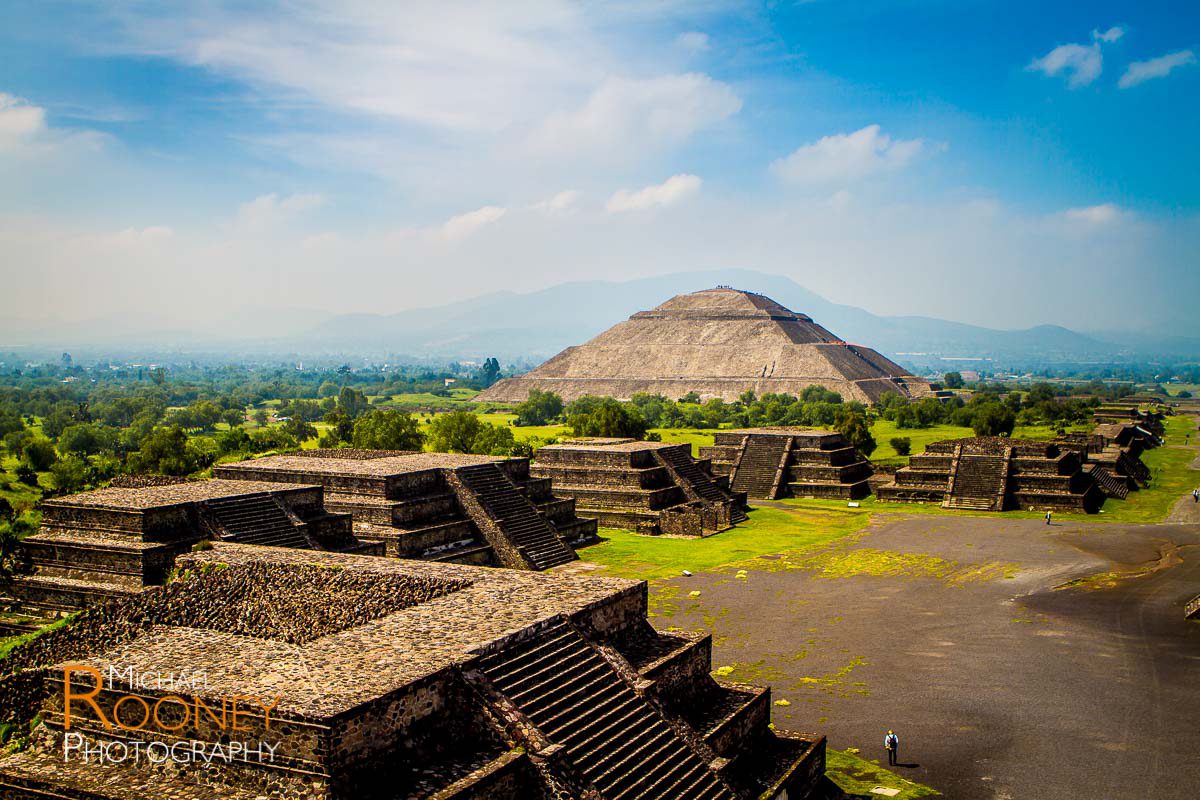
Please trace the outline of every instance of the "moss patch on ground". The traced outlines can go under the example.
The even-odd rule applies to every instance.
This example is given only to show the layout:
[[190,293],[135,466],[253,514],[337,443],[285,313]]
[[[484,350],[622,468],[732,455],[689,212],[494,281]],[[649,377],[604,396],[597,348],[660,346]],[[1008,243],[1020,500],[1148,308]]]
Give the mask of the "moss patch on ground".
[[894,796],[896,800],[912,800],[916,798],[936,796],[941,794],[929,787],[913,782],[879,766],[876,762],[867,760],[847,751],[827,749],[826,776],[835,783],[851,798],[879,798],[883,795],[872,794],[871,790],[876,787],[898,789],[900,793]]

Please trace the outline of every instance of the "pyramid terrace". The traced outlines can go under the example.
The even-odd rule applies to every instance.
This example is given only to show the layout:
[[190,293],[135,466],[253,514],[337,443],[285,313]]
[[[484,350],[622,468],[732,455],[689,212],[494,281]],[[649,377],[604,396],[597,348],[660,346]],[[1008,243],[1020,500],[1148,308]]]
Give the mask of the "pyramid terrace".
[[1002,511],[1012,509],[1037,509],[1096,512],[1103,503],[1106,495],[1093,476],[1084,470],[1083,456],[1074,450],[1055,443],[1008,439],[1003,437],[976,437],[931,443],[922,454],[912,455],[909,465],[898,470],[892,483],[878,487],[879,499],[900,502],[940,502],[944,508],[983,511]]
[[529,459],[437,453],[398,453],[386,451],[330,450],[264,458],[215,466],[214,473],[218,479],[248,479],[277,485],[314,484],[324,487],[326,508],[352,515],[357,538],[382,544],[387,556],[526,569],[544,569],[576,559],[573,546],[595,540],[596,521],[576,517],[574,500],[554,496],[548,479],[530,476]]
[[276,483],[237,480],[184,482],[140,487],[115,487],[44,501],[41,529],[21,544],[35,571],[31,576],[17,576],[6,586],[11,600],[22,612],[33,615],[77,609],[103,600],[134,594],[165,580],[179,554],[189,551],[195,543],[207,539],[277,547],[375,553],[383,548],[354,539],[349,514],[328,513],[323,504],[323,489],[316,485],[282,486]]
[[773,499],[784,497],[855,499],[871,494],[868,480],[872,473],[870,463],[850,445],[840,433],[821,430],[775,427],[714,432],[714,446],[700,448],[701,458],[711,459],[714,473],[727,478],[733,492],[745,492],[750,498]]
[[745,496],[729,491],[727,481],[713,478],[707,461],[692,459],[689,445],[619,439],[589,438],[539,448],[531,468],[531,475],[552,481],[555,493],[573,499],[581,513],[607,527],[623,528],[644,533],[686,536],[707,536],[724,530],[746,519],[744,511]]
[[[646,583],[640,582],[217,543],[212,550],[180,557],[181,580],[88,612],[69,625],[13,652],[0,679],[5,715],[40,713],[43,720],[28,750],[0,761],[0,796],[105,800],[281,797],[316,800],[394,798],[620,798],[650,800],[825,797],[824,737],[770,729],[771,690],[711,678],[711,635],[657,632],[648,624]],[[116,705],[132,693],[154,708],[169,693],[162,718],[133,732],[103,724],[130,714]],[[136,740],[162,751],[183,740],[186,752],[210,757],[156,763],[115,758]],[[235,715],[239,733],[228,733],[219,714],[202,714],[200,709],[221,709],[229,697],[258,698]],[[187,690],[149,686],[139,677],[186,674],[204,677]],[[245,746],[238,758],[228,758],[231,737]],[[68,698],[93,691],[94,702]],[[105,756],[82,763],[82,752]]]

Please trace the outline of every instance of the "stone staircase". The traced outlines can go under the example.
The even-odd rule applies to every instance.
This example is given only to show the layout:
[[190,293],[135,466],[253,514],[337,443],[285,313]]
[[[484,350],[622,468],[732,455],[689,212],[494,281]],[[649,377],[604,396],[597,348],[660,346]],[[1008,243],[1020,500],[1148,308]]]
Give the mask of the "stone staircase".
[[[721,503],[729,502],[731,497],[717,485],[709,473],[704,470],[697,461],[691,458],[682,448],[663,448],[656,451],[656,455],[681,477],[688,482],[697,495],[710,502]],[[735,502],[730,509],[730,521],[736,525],[749,519],[740,504]]]
[[455,473],[490,515],[507,538],[520,549],[539,571],[575,560],[576,554],[562,542],[551,524],[538,513],[536,506],[518,490],[516,486],[494,462],[459,468]]
[[783,436],[756,436],[750,435],[732,477],[731,486],[735,492],[745,492],[751,497],[770,499],[776,499],[778,492],[778,476],[781,463],[789,450],[790,439]]
[[312,548],[302,524],[295,522],[271,494],[210,500],[202,505],[225,532],[223,539],[241,544],[299,548]]
[[943,503],[943,507],[953,509],[998,511],[1003,501],[1003,494],[1001,490],[1007,474],[1007,461],[1003,455],[986,455],[962,454],[957,461],[957,467],[952,477],[952,489]]
[[606,800],[735,800],[735,795],[723,784],[654,706],[641,697],[601,655],[569,624],[561,621],[520,644],[483,659],[479,667],[488,680],[530,720],[548,740],[563,747],[570,761]]
[[1114,475],[1102,466],[1096,465],[1090,469],[1090,474],[1102,491],[1109,497],[1114,497],[1122,500],[1127,498],[1130,490],[1128,482],[1124,479]]

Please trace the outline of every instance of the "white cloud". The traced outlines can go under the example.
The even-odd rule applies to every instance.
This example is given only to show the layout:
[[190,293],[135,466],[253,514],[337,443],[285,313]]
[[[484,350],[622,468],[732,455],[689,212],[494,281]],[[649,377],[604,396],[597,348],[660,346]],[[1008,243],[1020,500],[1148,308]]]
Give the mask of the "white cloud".
[[45,109],[13,95],[0,92],[0,154],[35,155],[57,153],[69,148],[78,152],[99,149],[107,138],[99,133],[87,130],[71,130],[52,128],[47,123]]
[[1093,29],[1092,36],[1094,41],[1108,43],[1115,42],[1124,36],[1126,30],[1119,26],[1114,26],[1102,32],[1097,29]]
[[676,37],[675,42],[677,46],[687,51],[694,53],[703,52],[709,50],[711,46],[710,39],[707,33],[696,31],[690,31],[681,33]]
[[787,156],[773,162],[770,167],[772,173],[789,182],[805,184],[823,184],[855,181],[874,174],[904,168],[924,147],[924,140],[895,140],[881,132],[880,125],[870,125],[857,131],[826,136],[815,142],[801,146]]
[[173,236],[173,229],[167,226],[151,226],[143,228],[137,228],[131,227],[102,238],[102,243],[123,247],[137,247],[153,245],[164,242]]
[[1064,211],[1063,216],[1068,222],[1091,226],[1103,226],[1111,224],[1119,220],[1123,213],[1119,207],[1111,203],[1083,207],[1071,208]]
[[335,245],[339,243],[342,238],[335,232],[327,231],[305,237],[301,240],[300,245],[302,249],[310,251],[324,249]]
[[606,210],[612,213],[643,210],[655,207],[663,207],[672,205],[698,192],[702,184],[701,177],[689,174],[680,174],[671,177],[661,184],[651,185],[635,192],[620,190],[613,194],[606,205]]
[[570,210],[574,207],[581,195],[580,191],[572,190],[564,190],[547,199],[534,204],[533,208],[537,210],[562,213]]
[[309,193],[295,194],[281,198],[277,193],[270,193],[243,204],[239,207],[237,218],[239,224],[251,230],[260,230],[283,223],[294,216],[324,205],[324,197],[317,193]]
[[482,227],[496,222],[505,216],[507,209],[503,207],[493,206],[487,206],[452,217],[440,226],[440,233],[443,238],[451,241],[466,238]]
[[726,119],[741,110],[742,101],[729,86],[701,73],[686,73],[643,79],[607,77],[591,94],[581,108],[574,111],[558,111],[550,114],[533,136],[532,143],[535,148],[559,153],[600,152],[620,153],[629,146],[652,147],[681,142],[696,132]]
[[27,140],[46,131],[44,109],[27,103],[20,98],[4,93],[0,93],[0,146],[12,141]]
[[1175,69],[1179,67],[1195,64],[1198,60],[1192,50],[1188,49],[1171,53],[1155,58],[1130,64],[1120,79],[1118,85],[1123,89],[1132,87],[1149,80],[1166,76]]
[[1069,86],[1073,88],[1088,85],[1098,78],[1102,71],[1102,57],[1099,42],[1090,45],[1070,44],[1058,46],[1041,58],[1033,60],[1026,69],[1043,72],[1046,76],[1067,75]]

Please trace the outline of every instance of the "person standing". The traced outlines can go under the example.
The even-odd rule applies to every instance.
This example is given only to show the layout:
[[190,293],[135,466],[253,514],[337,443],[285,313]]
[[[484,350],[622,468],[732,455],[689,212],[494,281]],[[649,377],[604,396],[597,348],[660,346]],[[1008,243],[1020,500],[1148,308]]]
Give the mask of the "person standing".
[[889,766],[894,766],[897,764],[898,744],[898,738],[892,730],[888,730],[884,740],[884,744],[888,754],[888,760]]
[[1200,502],[1200,488],[1198,488],[1193,490],[1192,494],[1194,502]]
[[1052,515],[1052,510],[1047,510],[1045,517],[1045,522],[1047,526],[1051,525]]

